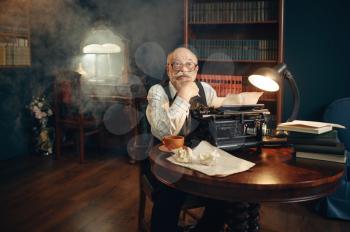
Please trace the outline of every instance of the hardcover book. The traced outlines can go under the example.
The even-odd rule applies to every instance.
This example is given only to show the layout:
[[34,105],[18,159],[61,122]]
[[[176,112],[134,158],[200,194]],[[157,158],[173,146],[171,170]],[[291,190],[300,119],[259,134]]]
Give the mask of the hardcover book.
[[329,146],[336,146],[338,143],[339,145],[339,140],[335,138],[292,138],[288,137],[287,140],[288,144],[301,145],[310,145]]
[[289,144],[300,145],[310,145],[331,146],[337,146],[340,142],[338,136],[338,131],[333,129],[334,130],[321,134],[314,134],[298,132],[289,132],[288,134],[287,141]]
[[282,130],[300,132],[315,134],[320,134],[334,130],[333,129],[333,127],[340,128],[345,128],[344,126],[337,124],[321,122],[311,121],[310,121],[295,120],[291,122],[281,123],[277,126],[277,130]]
[[292,131],[288,132],[288,138],[295,139],[333,139],[338,140],[338,131],[334,129],[333,130],[325,133],[319,134],[313,134],[300,132],[296,132]]
[[331,146],[313,145],[298,145],[300,144],[294,145],[294,147],[295,151],[299,152],[309,152],[322,153],[326,154],[329,153],[337,155],[341,155],[344,154],[345,148],[343,144],[341,143],[339,143],[335,146]]
[[346,161],[346,151],[341,155],[329,154],[323,153],[307,152],[303,152],[300,151],[296,152],[296,157],[299,158],[303,158],[319,160],[335,162],[341,163],[345,163]]

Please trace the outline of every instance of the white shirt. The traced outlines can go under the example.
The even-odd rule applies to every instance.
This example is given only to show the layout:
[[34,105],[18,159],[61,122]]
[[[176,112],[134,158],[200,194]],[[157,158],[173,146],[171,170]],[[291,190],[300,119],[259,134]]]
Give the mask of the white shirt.
[[[163,87],[159,84],[158,84],[151,87],[148,93],[147,100],[148,98],[148,105],[146,111],[146,115],[151,127],[151,133],[160,140],[167,135],[177,135],[180,131],[185,121],[189,114],[190,104],[185,100],[177,95],[170,108],[169,105],[169,100],[167,95]],[[215,90],[208,84],[204,82],[201,82],[205,93],[207,103],[209,107],[214,107],[217,99],[217,94]],[[169,84],[170,93],[172,98],[175,96],[177,91],[170,81]]]

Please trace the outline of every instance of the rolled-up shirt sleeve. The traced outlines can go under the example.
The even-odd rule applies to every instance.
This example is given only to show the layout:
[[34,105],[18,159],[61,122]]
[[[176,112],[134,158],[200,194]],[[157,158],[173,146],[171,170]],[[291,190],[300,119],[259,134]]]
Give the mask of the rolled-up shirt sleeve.
[[177,96],[170,107],[168,97],[165,92],[161,85],[155,85],[149,90],[147,98],[148,104],[146,111],[146,115],[151,127],[151,133],[156,137],[161,140],[166,135],[177,135],[180,131],[189,113],[190,104],[179,96]]
[[212,86],[205,82],[201,82],[202,85],[206,96],[206,100],[209,107],[214,107],[218,104],[215,103],[218,101],[218,97],[216,92]]

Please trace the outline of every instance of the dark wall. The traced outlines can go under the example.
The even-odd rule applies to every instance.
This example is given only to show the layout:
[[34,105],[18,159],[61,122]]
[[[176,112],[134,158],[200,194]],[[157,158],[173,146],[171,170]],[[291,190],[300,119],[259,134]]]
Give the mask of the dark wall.
[[[350,43],[349,16],[350,2],[346,0],[337,0],[332,2],[324,0],[316,1],[290,0],[286,0],[285,9],[285,60],[297,83],[300,91],[301,101],[299,118],[306,120],[321,120],[323,112],[326,106],[336,99],[344,97],[350,97],[350,74],[348,70],[348,57],[350,53]],[[284,118],[288,118],[291,108],[292,99],[286,98],[284,104]]]
[[15,72],[8,70],[0,70],[0,159],[5,159],[24,154],[28,147],[28,131],[24,124],[25,116],[24,106],[30,95],[28,80],[32,74],[27,70],[22,70]]
[[[113,26],[130,40],[131,48],[130,58],[134,59],[134,53],[143,43],[155,42],[167,53],[173,48],[182,44],[183,28],[183,1],[163,0],[144,1],[140,0],[118,1],[78,0],[73,1],[37,0],[33,1],[33,13],[32,50],[33,65],[31,69],[11,70],[0,70],[0,160],[22,155],[27,155],[31,147],[31,119],[25,106],[30,102],[31,97],[44,93],[50,95],[53,71],[58,69],[69,68],[69,63],[80,50],[80,41],[86,29],[90,27],[97,18],[101,17],[109,20]],[[285,19],[285,59],[297,82],[301,93],[301,101],[300,118],[318,120],[326,105],[337,98],[349,96],[350,77],[347,70],[346,58],[350,52],[349,43],[348,16],[347,12],[350,4],[345,0],[337,0],[333,2],[323,0],[319,1],[286,0]],[[287,91],[284,107],[284,118],[287,118],[291,107],[291,100]]]
[[[78,23],[75,19],[69,25],[65,23],[72,19],[71,14],[67,13],[68,18],[63,17],[63,10],[62,5],[54,4],[50,7],[50,1],[37,0],[32,2],[31,39],[31,52],[32,64],[30,68],[14,68],[0,69],[0,156],[0,160],[11,158],[22,155],[29,155],[33,150],[33,129],[35,122],[27,107],[33,97],[46,97],[52,104],[52,92],[53,74],[56,69],[69,67],[69,57],[73,57],[79,50],[79,43],[75,42],[80,35],[74,33],[74,25],[78,28]],[[74,4],[70,4],[65,12],[74,12]],[[67,34],[72,34],[68,40]],[[40,13],[41,17],[36,17]]]
[[[22,155],[28,155],[32,150],[32,134],[33,118],[26,107],[30,102],[32,97],[41,96],[52,97],[52,82],[55,71],[63,69],[72,69],[71,65],[76,57],[80,54],[80,44],[89,29],[100,20],[105,21],[112,30],[128,40],[130,51],[131,65],[135,68],[134,58],[137,50],[140,57],[145,52],[154,47],[159,48],[157,56],[154,60],[147,58],[148,65],[155,65],[158,57],[164,57],[171,50],[182,43],[183,34],[183,8],[182,1],[164,0],[152,0],[148,1],[138,0],[119,1],[79,0],[37,0],[32,2],[31,34],[32,58],[32,68],[8,69],[0,69],[0,160]],[[156,72],[157,78],[149,78],[156,79],[163,74],[164,67]]]

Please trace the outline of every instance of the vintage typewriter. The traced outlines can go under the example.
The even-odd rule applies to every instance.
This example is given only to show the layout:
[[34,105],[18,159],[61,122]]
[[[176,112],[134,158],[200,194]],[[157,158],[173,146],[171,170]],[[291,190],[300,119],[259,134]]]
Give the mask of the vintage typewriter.
[[262,145],[263,129],[265,122],[265,116],[269,114],[268,110],[264,108],[264,104],[256,104],[252,105],[237,105],[225,106],[216,109],[203,106],[200,105],[190,111],[193,119],[204,121],[207,126],[207,131],[202,133],[205,134],[205,139],[215,146],[228,151],[249,147],[259,147]]

